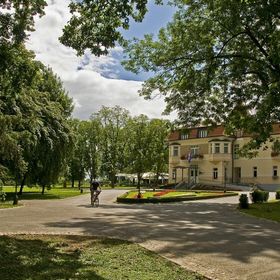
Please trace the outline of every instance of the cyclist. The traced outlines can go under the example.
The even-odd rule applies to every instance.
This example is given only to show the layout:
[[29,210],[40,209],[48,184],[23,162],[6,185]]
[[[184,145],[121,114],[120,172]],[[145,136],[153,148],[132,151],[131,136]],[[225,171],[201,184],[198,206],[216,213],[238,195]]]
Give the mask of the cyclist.
[[98,181],[94,180],[91,185],[90,189],[91,193],[91,204],[93,204],[93,203],[96,199],[100,193],[101,191],[100,183]]

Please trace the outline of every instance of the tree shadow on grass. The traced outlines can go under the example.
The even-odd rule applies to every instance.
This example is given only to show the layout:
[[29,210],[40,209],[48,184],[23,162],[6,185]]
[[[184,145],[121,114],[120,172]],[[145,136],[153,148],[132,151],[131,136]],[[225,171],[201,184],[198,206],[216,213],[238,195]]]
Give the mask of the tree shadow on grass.
[[82,263],[79,257],[81,253],[79,249],[74,247],[69,248],[67,244],[61,240],[56,242],[48,242],[37,237],[29,238],[23,238],[20,236],[0,236],[0,276],[1,280],[20,279],[34,279],[38,280],[53,279],[82,279],[105,280],[105,279],[97,274],[85,264]]

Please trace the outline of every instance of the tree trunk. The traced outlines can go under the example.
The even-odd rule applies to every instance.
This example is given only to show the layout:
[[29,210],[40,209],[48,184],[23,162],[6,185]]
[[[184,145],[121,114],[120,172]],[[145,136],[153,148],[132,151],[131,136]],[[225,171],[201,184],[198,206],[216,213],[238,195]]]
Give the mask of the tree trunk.
[[80,191],[81,187],[81,180],[79,178],[78,183],[78,188]]
[[20,191],[19,189],[18,195],[22,195],[24,186],[25,184],[26,178],[26,174],[25,174],[22,181],[21,180]]
[[66,178],[63,182],[63,188],[67,188],[67,181]]
[[74,188],[74,179],[72,177],[71,183],[71,187]]
[[140,183],[141,177],[140,173],[137,174],[138,182],[137,183],[138,193],[137,197],[140,198],[141,198],[141,194]]
[[45,185],[42,186],[42,190],[41,194],[44,195],[45,191]]

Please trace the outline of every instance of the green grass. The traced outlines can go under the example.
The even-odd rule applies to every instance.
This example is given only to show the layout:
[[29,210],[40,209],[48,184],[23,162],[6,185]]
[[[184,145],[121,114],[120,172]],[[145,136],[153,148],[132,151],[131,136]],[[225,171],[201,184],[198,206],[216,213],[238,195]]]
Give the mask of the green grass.
[[251,215],[261,218],[263,218],[275,221],[280,222],[280,202],[279,200],[277,201],[270,201],[266,203],[260,203],[250,204],[249,209],[240,209],[241,212]]
[[11,236],[0,236],[0,270],[1,280],[32,279],[40,280],[51,279],[80,279],[103,280],[169,280],[202,280],[206,278],[195,273],[190,272],[150,251],[143,248],[136,244],[120,240],[106,239],[98,239],[93,237],[77,236],[59,236],[11,235]]
[[[20,200],[24,200],[41,199],[41,200],[48,199],[61,199],[76,196],[81,195],[80,189],[79,191],[78,188],[67,188],[55,187],[49,190],[45,189],[45,193],[43,196],[41,193],[42,188],[36,187],[31,187],[33,188],[28,187],[24,187],[23,193],[19,198]],[[9,187],[3,187],[3,191],[7,194],[6,200],[11,202],[14,198],[14,194],[15,188],[13,187],[7,186]]]
[[19,205],[13,205],[12,201],[6,201],[4,202],[0,201],[0,209],[4,209],[16,207],[21,206]]

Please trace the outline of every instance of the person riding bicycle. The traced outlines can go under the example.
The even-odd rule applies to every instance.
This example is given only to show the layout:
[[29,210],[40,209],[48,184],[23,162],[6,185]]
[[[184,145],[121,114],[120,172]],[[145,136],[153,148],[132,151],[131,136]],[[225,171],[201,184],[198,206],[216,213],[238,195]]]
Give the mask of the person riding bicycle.
[[95,201],[96,197],[97,198],[101,191],[100,183],[98,181],[94,180],[91,185],[90,187],[91,195],[91,202]]

